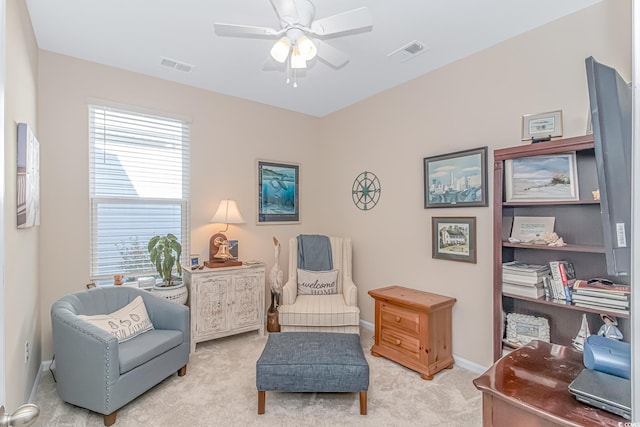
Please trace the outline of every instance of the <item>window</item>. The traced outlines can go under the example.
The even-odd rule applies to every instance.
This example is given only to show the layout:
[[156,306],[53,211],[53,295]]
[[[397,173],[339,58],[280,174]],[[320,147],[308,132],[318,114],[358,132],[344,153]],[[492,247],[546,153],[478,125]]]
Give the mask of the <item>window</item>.
[[181,263],[186,264],[189,251],[189,124],[185,121],[115,108],[95,105],[89,105],[89,114],[91,234],[91,259],[90,274],[92,280],[111,279],[114,274],[122,274],[130,281],[139,276],[156,274],[155,268],[149,260],[147,245],[152,236],[172,233],[177,236],[183,247]]

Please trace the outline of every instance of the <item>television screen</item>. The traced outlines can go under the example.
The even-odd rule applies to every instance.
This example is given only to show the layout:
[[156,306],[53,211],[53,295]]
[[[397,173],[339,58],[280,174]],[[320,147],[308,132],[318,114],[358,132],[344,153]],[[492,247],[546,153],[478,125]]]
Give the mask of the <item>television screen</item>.
[[607,269],[607,274],[615,276],[626,276],[630,275],[631,253],[631,174],[632,160],[631,156],[632,138],[632,90],[615,69],[599,63],[592,56],[586,59],[586,68],[598,180],[601,203],[601,213]]

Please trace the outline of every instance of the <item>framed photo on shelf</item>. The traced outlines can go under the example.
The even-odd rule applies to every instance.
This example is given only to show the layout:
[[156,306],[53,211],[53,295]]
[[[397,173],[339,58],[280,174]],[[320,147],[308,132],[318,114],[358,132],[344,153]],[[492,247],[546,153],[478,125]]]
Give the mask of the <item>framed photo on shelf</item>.
[[300,223],[300,205],[299,198],[300,176],[300,165],[295,163],[289,163],[261,160],[257,160],[257,225],[272,224],[289,224]]
[[545,155],[505,160],[505,176],[506,202],[564,201],[579,200],[579,194],[576,163],[576,154],[573,152],[554,155]]
[[556,137],[561,137],[563,134],[562,110],[558,110],[544,113],[536,114],[523,115],[522,120],[522,141],[529,140],[550,139]]
[[517,216],[513,218],[513,224],[510,237],[524,243],[542,239],[545,233],[551,233],[554,231],[555,217],[529,217]]
[[487,187],[487,146],[480,148],[456,152],[424,158],[424,208],[453,207],[467,207],[488,206]]
[[476,239],[476,217],[432,217],[432,258],[437,259],[475,263],[477,262]]
[[550,342],[550,329],[548,320],[546,318],[514,313],[509,313],[507,317],[506,340],[509,345],[520,346],[528,344],[531,340],[538,340]]

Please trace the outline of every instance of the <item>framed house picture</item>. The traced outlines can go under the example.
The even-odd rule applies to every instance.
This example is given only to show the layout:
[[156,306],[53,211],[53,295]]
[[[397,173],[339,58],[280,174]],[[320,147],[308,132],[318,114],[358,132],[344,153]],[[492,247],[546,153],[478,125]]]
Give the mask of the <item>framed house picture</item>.
[[506,201],[511,202],[525,201],[529,202],[544,201],[570,201],[579,199],[579,194],[576,164],[576,154],[574,152],[554,155],[545,155],[505,160],[505,179]]
[[432,258],[439,259],[475,263],[477,261],[476,238],[476,217],[432,217]]
[[479,148],[424,158],[424,208],[455,207],[467,207],[488,206],[487,187],[487,146]]
[[261,160],[257,160],[257,224],[285,224],[300,223],[300,205],[299,198],[300,176],[300,164]]

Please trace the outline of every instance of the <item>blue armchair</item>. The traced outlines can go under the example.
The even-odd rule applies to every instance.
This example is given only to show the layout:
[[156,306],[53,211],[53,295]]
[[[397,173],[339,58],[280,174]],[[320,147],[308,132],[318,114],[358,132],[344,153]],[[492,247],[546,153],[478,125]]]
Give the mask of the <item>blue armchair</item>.
[[[54,369],[58,394],[64,401],[104,415],[104,425],[109,426],[115,423],[117,410],[175,372],[181,376],[186,374],[190,345],[189,308],[137,288],[118,286],[91,289],[62,297],[52,305],[51,314],[55,364]],[[78,317],[78,315],[95,315],[112,313],[132,302],[139,295],[141,296],[154,329],[119,343],[116,336]]]

